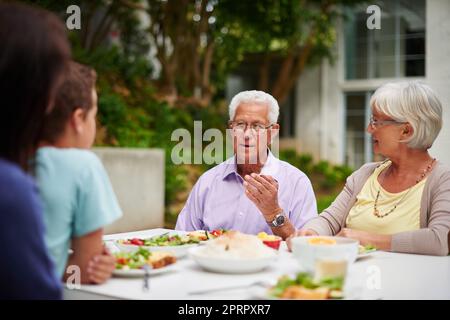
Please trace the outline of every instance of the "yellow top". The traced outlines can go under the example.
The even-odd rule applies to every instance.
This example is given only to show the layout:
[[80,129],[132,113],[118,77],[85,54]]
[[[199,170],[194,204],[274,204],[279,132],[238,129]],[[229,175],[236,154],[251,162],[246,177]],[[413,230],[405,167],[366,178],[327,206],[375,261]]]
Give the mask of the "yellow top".
[[[358,195],[355,203],[349,213],[346,220],[346,228],[381,234],[393,234],[407,231],[418,230],[420,227],[420,204],[426,178],[410,188],[398,193],[391,193],[383,189],[378,180],[378,175],[392,163],[388,161],[376,169],[366,182]],[[374,215],[374,204],[378,191],[380,191],[377,206],[380,215],[384,215],[397,205],[396,209],[388,215],[381,218]]]

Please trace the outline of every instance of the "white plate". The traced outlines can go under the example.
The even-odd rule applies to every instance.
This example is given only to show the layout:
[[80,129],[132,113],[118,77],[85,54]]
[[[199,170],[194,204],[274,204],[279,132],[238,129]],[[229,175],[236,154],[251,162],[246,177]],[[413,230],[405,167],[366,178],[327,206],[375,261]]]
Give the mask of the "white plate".
[[[251,298],[255,299],[266,300],[294,300],[292,299],[283,299],[274,297],[269,295],[268,293],[269,289],[268,287],[254,286],[253,286],[248,291],[251,297]],[[348,290],[344,289],[344,298],[342,299],[328,299],[331,300],[357,300],[361,298],[360,289],[356,288],[352,288],[351,290],[347,289]]]
[[371,255],[379,250],[375,249],[373,250],[367,251],[362,253],[358,253],[357,258],[357,260],[371,256]]
[[140,246],[127,244],[123,244],[116,241],[115,244],[121,251],[128,252],[133,252],[137,251],[140,247],[145,249],[149,251],[161,251],[173,253],[177,258],[181,258],[186,256],[188,252],[189,249],[194,248],[198,246],[198,244],[188,244],[176,246]]
[[[117,277],[144,277],[145,275],[145,270],[141,269],[135,269],[125,270],[117,269],[113,271],[113,275]],[[152,269],[149,271],[149,275],[151,276],[155,275],[172,271],[177,271],[178,269],[175,263],[170,265],[156,269]]]
[[270,265],[277,259],[277,253],[274,249],[267,257],[251,259],[236,259],[216,258],[207,256],[201,253],[206,248],[203,246],[197,248],[193,248],[189,250],[189,256],[199,265],[204,269],[210,271],[220,273],[238,274],[243,273],[249,273],[258,272],[264,269]]

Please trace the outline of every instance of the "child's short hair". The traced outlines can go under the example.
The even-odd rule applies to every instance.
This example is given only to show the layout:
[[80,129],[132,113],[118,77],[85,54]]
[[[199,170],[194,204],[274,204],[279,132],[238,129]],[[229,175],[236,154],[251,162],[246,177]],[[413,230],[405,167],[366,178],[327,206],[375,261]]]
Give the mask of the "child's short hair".
[[42,140],[53,144],[63,133],[67,123],[75,110],[79,108],[83,109],[87,113],[93,106],[92,91],[95,87],[97,75],[94,69],[84,65],[71,61],[68,70],[63,76],[62,82],[57,90],[54,107],[50,113],[46,116],[42,133]]

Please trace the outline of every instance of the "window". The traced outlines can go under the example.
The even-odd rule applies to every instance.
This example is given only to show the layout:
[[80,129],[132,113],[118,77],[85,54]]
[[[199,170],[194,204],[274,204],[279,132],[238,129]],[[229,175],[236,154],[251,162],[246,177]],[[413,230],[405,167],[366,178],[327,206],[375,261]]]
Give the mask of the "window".
[[345,158],[345,163],[349,166],[356,169],[368,160],[366,154],[366,147],[369,143],[365,130],[367,121],[366,109],[368,93],[362,92],[345,93],[346,117],[346,125]]
[[381,29],[369,30],[366,25],[366,21],[369,16],[366,12],[367,4],[347,11],[347,19],[345,25],[345,68],[347,80],[360,79],[414,77],[425,75],[425,0],[393,0],[389,1],[379,1],[375,3],[381,8]]
[[349,92],[345,93],[346,130],[345,134],[346,138],[345,143],[345,164],[355,169],[357,169],[365,163],[373,161],[380,161],[384,160],[383,156],[374,154],[373,151],[371,136],[366,130],[368,125],[371,113],[370,105],[369,104],[373,91],[368,91],[364,92]]

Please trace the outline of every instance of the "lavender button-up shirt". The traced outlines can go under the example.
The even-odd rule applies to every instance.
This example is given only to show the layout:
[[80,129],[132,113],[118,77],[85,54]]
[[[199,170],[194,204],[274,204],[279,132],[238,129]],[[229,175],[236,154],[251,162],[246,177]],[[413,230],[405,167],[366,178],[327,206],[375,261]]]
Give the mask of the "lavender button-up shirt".
[[[184,207],[177,218],[176,230],[188,231],[197,230],[229,229],[236,230],[249,234],[256,234],[263,231],[272,234],[271,229],[266,222],[261,212],[245,194],[242,177],[237,173],[235,156],[204,173],[199,179],[193,188]],[[303,172],[286,162],[279,160],[270,151],[268,158],[260,173],[272,176],[279,183],[278,198],[279,204],[296,229],[300,228],[309,220],[317,216],[316,200],[310,180]]]

